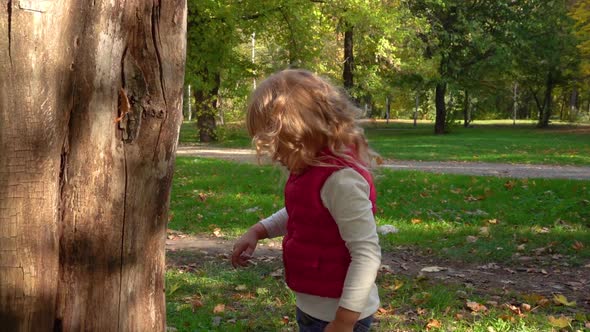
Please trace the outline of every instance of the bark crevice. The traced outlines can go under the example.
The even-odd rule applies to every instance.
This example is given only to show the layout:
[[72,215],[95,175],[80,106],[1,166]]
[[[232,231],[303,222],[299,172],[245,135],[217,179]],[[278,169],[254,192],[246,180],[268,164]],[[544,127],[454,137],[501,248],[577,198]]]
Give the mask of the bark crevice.
[[124,270],[125,238],[125,228],[127,213],[127,204],[128,186],[129,178],[128,174],[127,153],[125,145],[123,148],[123,155],[124,183],[123,214],[122,219],[123,217],[121,232],[121,243],[120,248],[121,252],[120,257],[120,277],[119,290],[117,322],[117,331],[121,331],[121,304],[123,296],[123,282]]
[[161,43],[158,42],[159,36],[159,23],[160,13],[159,14],[160,5],[156,6],[155,3],[152,9],[152,20],[151,24],[152,40],[155,51],[156,58],[158,63],[159,79],[161,90],[163,100],[166,107],[166,113],[167,111],[167,103],[163,69],[161,56],[160,51],[160,47]]
[[162,43],[158,41],[160,36],[159,31],[160,5],[156,5],[155,2],[152,8],[151,23],[151,30],[152,40],[158,65],[159,79],[162,96],[164,103],[165,108],[164,117],[160,124],[160,126],[156,143],[154,147],[154,155],[153,159],[157,161],[158,155],[158,148],[164,126],[168,118],[168,105],[166,97],[166,93],[164,78],[164,73],[160,51],[161,44]]
[[12,57],[11,53],[12,39],[12,32],[11,34],[12,28],[12,0],[8,0],[7,5],[7,12],[8,32],[8,53],[11,66],[12,66]]

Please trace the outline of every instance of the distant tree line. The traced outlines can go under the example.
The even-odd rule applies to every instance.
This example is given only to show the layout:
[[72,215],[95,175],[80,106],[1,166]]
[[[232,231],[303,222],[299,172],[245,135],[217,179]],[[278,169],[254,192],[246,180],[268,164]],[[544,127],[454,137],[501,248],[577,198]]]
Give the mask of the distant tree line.
[[435,119],[434,133],[445,134],[450,123],[461,119],[466,127],[474,119],[536,119],[538,127],[547,127],[552,119],[571,121],[590,121],[590,3],[582,0],[527,0],[505,1],[451,0],[334,0],[330,1],[314,0],[188,0],[188,37],[185,85],[191,87],[190,100],[202,141],[216,140],[216,125],[221,121],[241,119],[247,96],[259,80],[280,69],[291,67],[305,68],[320,73],[344,88],[365,112],[367,117],[391,117]]

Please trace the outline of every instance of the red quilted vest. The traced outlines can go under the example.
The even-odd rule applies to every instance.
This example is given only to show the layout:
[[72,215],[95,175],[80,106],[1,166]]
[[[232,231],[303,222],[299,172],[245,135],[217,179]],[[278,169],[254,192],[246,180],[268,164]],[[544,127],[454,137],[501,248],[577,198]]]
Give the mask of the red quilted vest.
[[333,166],[312,166],[300,175],[291,174],[285,187],[285,204],[288,215],[287,234],[283,240],[283,258],[285,269],[286,283],[293,291],[324,297],[337,298],[341,297],[344,282],[351,259],[349,252],[340,234],[336,223],[322,202],[320,192],[327,178],[334,172],[346,167],[352,168],[362,175],[370,185],[370,199],[373,204],[373,213],[375,213],[375,205],[376,193],[370,172],[340,159],[334,159],[325,161]]

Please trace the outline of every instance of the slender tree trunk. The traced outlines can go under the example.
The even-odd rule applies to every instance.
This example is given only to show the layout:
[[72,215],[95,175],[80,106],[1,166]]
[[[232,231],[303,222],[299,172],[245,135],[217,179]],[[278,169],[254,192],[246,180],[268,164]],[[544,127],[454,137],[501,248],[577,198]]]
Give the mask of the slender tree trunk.
[[416,127],[417,127],[417,120],[419,105],[419,94],[417,94],[415,98],[415,107],[413,119],[413,126]]
[[465,90],[464,103],[463,107],[464,119],[464,126],[466,129],[469,125],[471,120],[470,107],[469,91],[467,90]]
[[516,125],[517,111],[518,103],[517,99],[518,89],[518,84],[516,83],[514,84],[513,93],[513,125]]
[[559,119],[562,121],[564,121],[569,115],[568,103],[568,97],[569,97],[566,91],[562,91],[561,102],[559,106],[560,106],[560,114]]
[[12,331],[163,331],[165,327],[164,266],[167,213],[178,132],[182,118],[182,101],[186,30],[186,0],[157,1],[123,0],[63,0],[59,1],[11,1],[0,7],[0,54],[0,330]]
[[353,28],[350,24],[346,24],[346,29],[344,33],[344,54],[343,77],[343,82],[345,89],[350,90],[353,86],[353,78],[354,64],[353,41]]
[[571,93],[569,103],[570,114],[569,121],[574,123],[577,119],[578,113],[578,87],[574,86]]
[[191,87],[189,83],[188,88],[188,93],[187,103],[188,113],[188,121],[190,121],[192,120],[192,116],[191,99]]
[[550,118],[552,113],[552,100],[553,96],[552,96],[554,85],[554,81],[552,72],[549,72],[546,83],[544,99],[543,105],[540,110],[540,114],[539,118],[538,127],[544,128],[548,127]]
[[386,123],[389,124],[390,116],[390,98],[388,97],[386,97]]
[[436,111],[435,126],[434,131],[437,135],[446,133],[445,122],[446,124],[446,107],[445,103],[446,87],[447,87],[446,83],[439,82],[436,86],[435,95],[435,103]]

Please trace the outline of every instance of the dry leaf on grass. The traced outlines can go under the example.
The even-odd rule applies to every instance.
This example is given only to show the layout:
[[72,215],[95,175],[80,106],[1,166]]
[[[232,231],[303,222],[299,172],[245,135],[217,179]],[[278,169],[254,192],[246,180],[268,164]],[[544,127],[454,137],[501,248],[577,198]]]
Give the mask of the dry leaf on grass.
[[218,304],[214,307],[213,312],[216,313],[221,313],[225,311],[225,304]]
[[223,235],[223,234],[220,228],[216,228],[213,230],[213,234],[217,237],[222,237]]
[[193,313],[194,313],[196,309],[201,307],[203,306],[203,302],[201,301],[200,297],[196,296],[191,299],[191,308]]
[[579,251],[583,249],[584,247],[583,243],[579,242],[580,241],[575,241],[573,245],[572,246],[572,247],[574,250]]
[[442,328],[442,326],[441,322],[435,319],[431,319],[426,325],[426,328],[427,330],[436,329]]
[[484,312],[488,310],[486,306],[477,302],[473,301],[467,301],[465,306],[473,312]]

